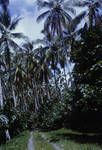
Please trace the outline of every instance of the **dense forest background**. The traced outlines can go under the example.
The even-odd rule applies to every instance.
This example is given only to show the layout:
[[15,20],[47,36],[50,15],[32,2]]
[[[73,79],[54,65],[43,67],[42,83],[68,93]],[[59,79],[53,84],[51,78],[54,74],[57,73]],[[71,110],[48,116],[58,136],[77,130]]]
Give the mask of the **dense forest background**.
[[[22,18],[20,17],[15,17],[11,16],[9,6],[9,0],[0,0],[0,144],[13,137],[26,129],[42,129],[49,130],[58,129],[64,127],[83,132],[102,132],[102,60],[102,0],[92,1],[90,0],[80,1],[52,0],[45,1],[37,0],[36,7],[42,12],[37,18],[37,22],[44,21],[42,32],[44,38],[30,41],[28,37],[22,33],[15,32],[16,27]],[[86,9],[76,16],[76,8],[79,9],[84,8]],[[22,44],[17,44],[16,39],[22,40]],[[30,22],[29,24],[29,31],[30,29]]]

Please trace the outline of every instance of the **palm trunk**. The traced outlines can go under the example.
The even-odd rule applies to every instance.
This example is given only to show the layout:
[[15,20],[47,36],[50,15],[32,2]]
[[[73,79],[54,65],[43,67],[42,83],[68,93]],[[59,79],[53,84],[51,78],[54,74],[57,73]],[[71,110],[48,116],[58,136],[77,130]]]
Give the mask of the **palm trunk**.
[[8,87],[8,92],[10,97],[12,97],[12,89],[11,76],[11,65],[10,52],[9,45],[7,39],[5,39],[6,47],[6,53],[5,58],[6,60],[7,70],[9,74]]
[[46,91],[48,100],[50,101],[50,97],[49,88],[49,86],[47,82],[45,86],[46,86]]
[[56,72],[54,68],[54,77],[56,90],[56,95],[60,100],[61,98],[61,90],[59,86],[58,85],[57,79],[56,76]]
[[12,93],[14,102],[14,106],[15,108],[17,104],[16,99],[14,88],[12,85]]
[[93,25],[93,16],[92,11],[94,10],[90,10],[89,13],[89,28],[92,29]]
[[0,79],[0,107],[3,108],[3,96],[2,89],[1,78]]
[[63,69],[64,71],[64,75],[66,83],[66,88],[68,88],[67,76],[66,74],[65,65]]
[[37,113],[39,106],[38,107],[39,103],[38,101],[40,101],[38,99],[37,86],[34,80],[33,81],[32,85],[33,87],[33,93],[34,101],[35,107],[34,105],[35,109],[34,107],[35,113]]
[[11,138],[8,128],[6,131],[5,129],[6,139],[6,140],[10,140]]
[[56,73],[55,68],[54,70],[54,78],[55,82],[56,92],[58,92],[57,84]]

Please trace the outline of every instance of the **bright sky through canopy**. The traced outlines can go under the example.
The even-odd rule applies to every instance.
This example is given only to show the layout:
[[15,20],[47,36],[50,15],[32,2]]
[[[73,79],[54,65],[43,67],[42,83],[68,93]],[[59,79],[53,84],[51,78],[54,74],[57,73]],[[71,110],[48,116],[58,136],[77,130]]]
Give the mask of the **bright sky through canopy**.
[[41,36],[41,33],[40,33],[43,27],[41,23],[39,25],[36,21],[36,16],[37,18],[38,14],[36,6],[36,0],[10,0],[10,11],[12,15],[18,15],[22,17],[23,18],[20,22],[19,25],[18,25],[16,30],[20,32],[22,32],[26,35],[32,40],[34,40],[38,38],[41,38],[42,34]]

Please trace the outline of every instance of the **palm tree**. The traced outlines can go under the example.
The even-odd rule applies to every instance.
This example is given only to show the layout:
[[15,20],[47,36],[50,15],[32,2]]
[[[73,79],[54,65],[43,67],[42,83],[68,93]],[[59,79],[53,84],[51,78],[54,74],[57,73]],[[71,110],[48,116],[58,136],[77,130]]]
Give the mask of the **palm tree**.
[[2,11],[4,12],[0,12],[0,31],[1,35],[0,42],[2,50],[3,51],[4,49],[6,56],[7,62],[5,63],[9,64],[10,54],[10,48],[12,48],[12,50],[21,50],[21,49],[18,44],[13,40],[17,38],[19,39],[20,38],[25,38],[25,36],[21,33],[17,33],[13,32],[16,27],[18,24],[21,18],[16,18],[18,17],[14,18],[10,18],[12,17],[10,16],[8,11]]
[[[37,60],[37,67],[35,69],[35,82],[36,80],[35,87],[37,88],[36,90],[37,95],[38,93],[40,100],[41,98],[41,103],[38,99],[37,101],[39,101],[39,105],[40,104],[44,102],[44,98],[46,94],[46,100],[49,100],[49,81],[51,78],[51,69],[49,67],[49,63],[46,56],[46,53],[49,47],[45,46],[47,47],[41,47],[35,50],[36,51],[38,51],[38,53],[35,53],[35,57]],[[42,94],[41,92],[42,90]]]
[[88,17],[89,27],[91,28],[95,25],[96,25],[99,20],[101,13],[100,15],[100,11],[102,6],[102,1],[100,0],[84,0],[86,1],[79,2],[75,2],[74,5],[80,7],[86,7],[84,6],[88,7],[88,11],[86,10]]
[[3,93],[2,80],[3,75],[5,70],[5,66],[3,62],[1,60],[0,62],[0,107],[3,108],[4,104],[3,97]]
[[[41,95],[43,98],[43,93],[41,92],[42,88],[42,85],[46,78],[45,75],[47,76],[48,75],[44,74],[45,72],[44,57],[42,52],[42,48],[40,48],[34,49],[34,42],[28,41],[22,45],[22,48],[23,50],[20,55],[19,59],[22,58],[21,66],[19,70],[17,69],[15,76],[15,85],[16,89],[18,89],[17,91],[22,94],[22,96],[21,101],[23,108],[25,104],[28,104],[28,108],[32,101],[33,102],[34,102],[32,106],[34,107],[33,111],[37,112],[40,106],[40,104],[44,101],[41,99]],[[22,71],[25,72],[25,76],[21,79],[22,75]],[[20,99],[20,97],[17,98]],[[20,95],[19,93],[18,96]],[[19,91],[20,88],[20,92]],[[29,93],[30,90],[30,94]],[[28,98],[28,102],[27,100]],[[30,96],[30,99],[29,97]],[[25,97],[27,98],[24,98]]]
[[6,75],[5,79],[6,85],[3,85],[6,87],[4,87],[6,91],[5,92],[5,98],[9,96],[13,96],[14,103],[14,107],[16,107],[16,103],[15,88],[14,84],[11,83],[11,80],[13,83],[13,75],[15,67],[12,65],[14,65],[12,61],[11,63],[11,58],[13,62],[14,52],[14,51],[19,52],[17,51],[22,49],[21,48],[16,42],[15,43],[16,39],[23,38],[27,38],[21,33],[16,33],[13,31],[17,28],[16,27],[21,19],[20,17],[11,17],[8,7],[9,3],[9,0],[0,0],[0,4],[2,9],[1,8],[0,15],[0,35],[1,33],[0,42],[0,51],[3,58],[4,56],[4,61],[6,68]]
[[[63,36],[63,30],[66,26],[66,24],[68,24],[72,19],[71,13],[73,14],[75,14],[75,10],[71,7],[69,7],[70,1],[66,2],[65,0],[53,0],[49,1],[51,0],[45,1],[37,0],[39,8],[42,9],[42,8],[46,8],[48,9],[44,12],[39,16],[38,16],[37,20],[38,22],[43,20],[44,18],[45,20],[43,33],[48,34],[46,35],[52,37],[57,35],[58,36]],[[67,13],[68,10],[70,13]]]
[[[48,74],[50,74],[47,72],[52,72],[55,83],[56,91],[60,91],[59,90],[57,83],[57,79],[56,77],[60,69],[63,68],[65,71],[66,58],[68,58],[64,55],[66,55],[60,41],[56,40],[57,41],[51,40],[53,41],[47,41],[47,38],[46,37],[42,39],[39,39],[34,42],[35,44],[40,43],[44,46],[41,51],[44,57],[44,62],[43,60],[42,66],[43,70],[47,70],[45,72],[46,78],[48,78],[47,80],[49,80],[49,76]],[[59,69],[58,65],[60,65],[61,68]],[[41,56],[40,61],[42,58]],[[48,77],[46,76],[48,75]]]
[[4,10],[4,8],[0,13],[0,31],[1,35],[0,42],[0,46],[1,54],[4,54],[5,56],[5,60],[6,68],[9,73],[9,85],[8,83],[10,90],[11,88],[11,53],[16,50],[16,51],[21,50],[20,46],[16,43],[14,39],[25,38],[25,36],[21,33],[15,33],[14,30],[18,24],[21,18],[15,17],[16,18],[11,18],[10,13],[9,15],[9,11],[8,9]]

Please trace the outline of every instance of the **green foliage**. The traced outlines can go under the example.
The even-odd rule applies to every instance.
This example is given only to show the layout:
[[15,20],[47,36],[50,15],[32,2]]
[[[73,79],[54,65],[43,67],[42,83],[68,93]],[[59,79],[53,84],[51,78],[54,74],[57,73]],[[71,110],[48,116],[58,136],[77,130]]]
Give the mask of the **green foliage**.
[[29,133],[30,132],[26,131],[22,133],[21,134],[10,141],[5,144],[6,145],[1,145],[0,148],[0,150],[7,150],[5,149],[10,150],[12,150],[10,149],[15,150],[27,150],[27,146],[29,137]]
[[40,136],[43,135],[46,137],[46,140],[52,143],[54,143],[58,145],[58,147],[62,148],[60,149],[69,150],[67,149],[76,150],[100,150],[102,149],[102,145],[97,143],[100,143],[101,139],[100,140],[99,142],[98,136],[97,134],[89,133],[85,134],[80,132],[75,132],[75,131],[63,128],[61,129],[48,132],[39,132],[41,133],[37,132],[35,135],[35,137],[39,135],[39,136],[40,138],[37,139],[39,139],[42,138]]
[[[90,131],[91,129],[96,130],[98,131],[97,127],[101,129],[101,125],[102,123],[99,116],[101,116],[102,110],[102,87],[101,89],[102,81],[102,63],[101,65],[102,57],[102,48],[101,50],[102,44],[102,29],[96,26],[92,28],[94,29],[86,29],[84,28],[81,34],[81,40],[77,41],[75,41],[71,54],[71,59],[72,61],[75,65],[73,70],[73,74],[74,82],[73,80],[74,87],[72,109],[73,114],[72,117],[74,121],[73,123],[78,122],[81,120],[81,123],[79,123],[80,129],[82,125],[83,123],[83,127],[86,131],[89,127]],[[92,121],[94,125],[92,126]],[[76,127],[77,129],[77,124]]]
[[9,121],[6,115],[3,115],[1,111],[0,116],[0,145],[1,143],[6,141],[5,135],[5,131],[8,127],[9,123],[8,125]]
[[[102,91],[101,87],[102,83],[102,75],[101,77],[102,69],[101,59],[102,57],[102,52],[101,48],[102,46],[102,42],[101,44],[102,39],[101,37],[102,33],[101,29],[100,29],[96,27],[92,29],[94,30],[86,30],[86,34],[82,33],[82,40],[75,43],[75,47],[72,52],[72,60],[75,64],[74,70],[74,74],[73,75],[76,88],[76,90],[78,90],[80,94],[80,99],[75,101],[80,104],[80,102],[78,102],[79,101],[81,101],[87,103],[89,102],[90,104],[89,109],[98,109],[99,111],[98,104],[100,105],[101,103]],[[75,98],[77,99],[77,97]],[[86,109],[87,111],[87,108]]]
[[40,111],[37,117],[38,117],[38,125],[42,128],[46,129],[46,128],[50,129],[53,128],[51,129],[55,128],[59,128],[62,127],[64,112],[65,114],[65,109],[66,105],[64,101],[60,101],[58,100],[55,102],[51,103],[51,102],[44,105],[40,108]]
[[[49,143],[42,138],[40,133],[39,132],[35,132],[34,134],[34,138],[35,140],[34,141],[36,150],[44,149],[45,150],[53,150],[53,149],[50,143]],[[36,142],[35,143],[35,141],[36,141]]]
[[[50,3],[50,1],[46,2],[46,1],[37,0],[38,4],[38,6],[40,9],[44,8],[46,9],[47,7],[47,11],[43,12],[40,16],[38,16],[37,20],[38,22],[43,20],[44,19],[45,19],[43,33],[48,37],[49,41],[53,39],[54,37],[59,36],[57,37],[62,37],[63,35],[63,29],[66,29],[67,24],[71,22],[72,18],[72,15],[70,14],[75,14],[75,12],[74,8],[72,8],[68,2],[64,1],[56,1],[52,0]],[[69,10],[69,14],[68,12]]]

